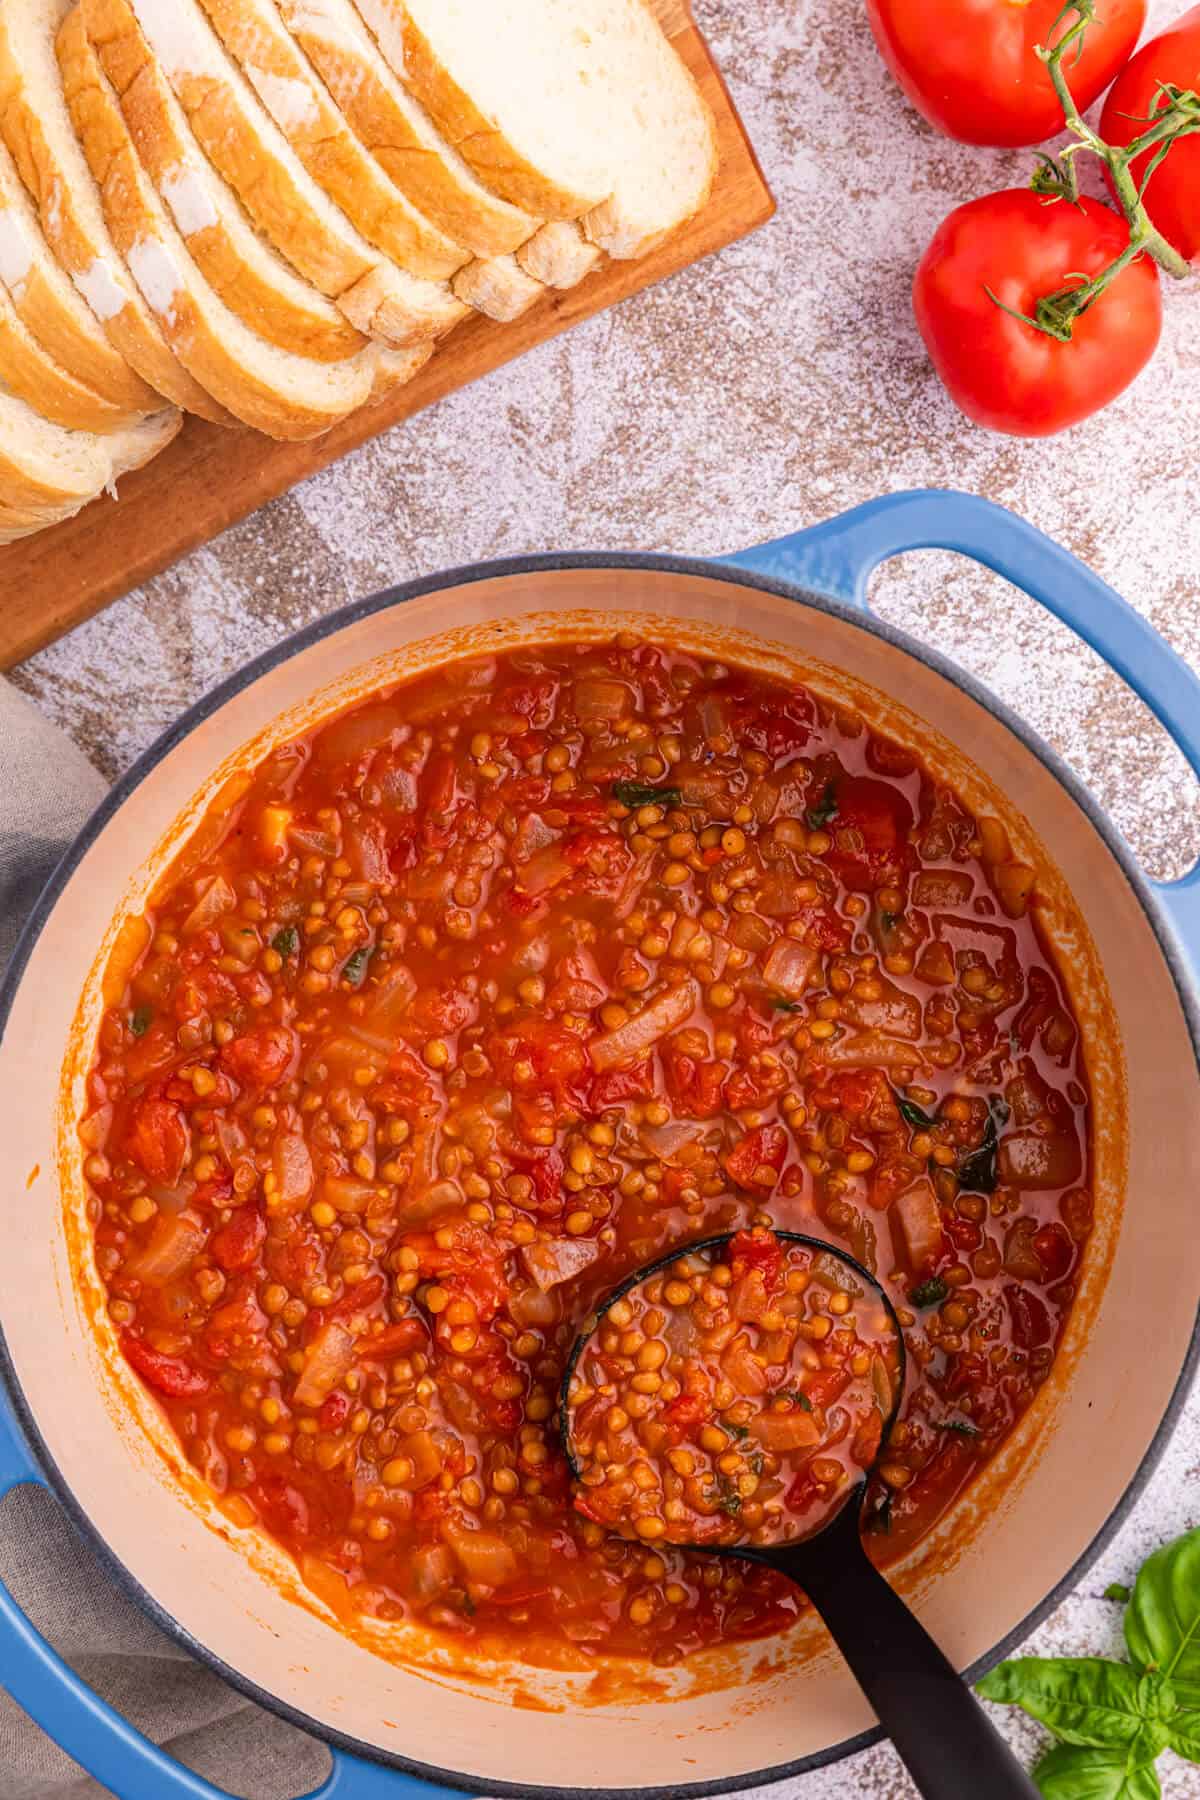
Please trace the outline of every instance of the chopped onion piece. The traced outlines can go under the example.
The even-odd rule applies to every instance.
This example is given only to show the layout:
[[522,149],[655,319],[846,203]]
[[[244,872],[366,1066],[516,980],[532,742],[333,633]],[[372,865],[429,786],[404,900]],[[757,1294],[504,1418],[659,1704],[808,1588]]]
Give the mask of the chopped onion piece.
[[693,981],[688,980],[665,991],[638,1015],[595,1041],[590,1046],[591,1059],[597,1069],[603,1071],[637,1059],[665,1036],[682,1026],[695,1010],[699,999],[699,989]]
[[352,1366],[356,1340],[352,1332],[340,1320],[330,1320],[320,1328],[309,1349],[304,1367],[297,1382],[294,1398],[299,1405],[316,1408],[322,1405]]
[[522,1258],[532,1279],[543,1292],[574,1279],[590,1266],[600,1254],[599,1247],[595,1242],[583,1239],[565,1238],[537,1241],[522,1248]]
[[867,1067],[888,1070],[924,1066],[924,1059],[919,1049],[911,1043],[888,1037],[873,1031],[865,1031],[846,1038],[822,1043],[815,1059],[821,1066],[839,1068]]
[[584,677],[576,683],[574,695],[576,715],[581,722],[617,722],[633,709],[633,695],[628,685],[618,680],[599,677]]
[[407,967],[397,964],[390,968],[378,986],[371,992],[367,1009],[362,1021],[368,1032],[388,1038],[398,1033],[416,991],[416,981]]
[[186,1213],[163,1215],[157,1220],[144,1250],[127,1264],[129,1274],[153,1287],[164,1284],[183,1271],[199,1252],[206,1240],[206,1231],[195,1217]]
[[498,1588],[515,1579],[518,1572],[518,1564],[514,1551],[496,1533],[470,1528],[450,1517],[443,1525],[443,1534],[453,1550],[469,1581],[491,1588]]
[[552,845],[537,852],[519,867],[518,884],[523,891],[536,895],[551,890],[572,874],[572,866],[557,845]]
[[236,896],[232,888],[222,875],[214,877],[184,923],[182,930],[184,936],[190,936],[213,927],[223,915],[236,907]]
[[642,1143],[658,1161],[671,1162],[685,1149],[703,1141],[706,1126],[698,1120],[670,1120],[661,1126],[640,1125],[637,1132]]
[[377,1190],[374,1185],[351,1177],[327,1176],[323,1184],[322,1195],[340,1212],[365,1212],[376,1197]]
[[792,999],[801,999],[821,963],[821,955],[818,950],[785,936],[777,941],[763,965],[763,974],[766,981],[780,993]]
[[282,1209],[288,1211],[295,1210],[307,1204],[313,1190],[315,1178],[311,1155],[304,1137],[298,1132],[287,1132],[278,1139],[274,1147],[273,1162],[277,1186],[277,1199]]

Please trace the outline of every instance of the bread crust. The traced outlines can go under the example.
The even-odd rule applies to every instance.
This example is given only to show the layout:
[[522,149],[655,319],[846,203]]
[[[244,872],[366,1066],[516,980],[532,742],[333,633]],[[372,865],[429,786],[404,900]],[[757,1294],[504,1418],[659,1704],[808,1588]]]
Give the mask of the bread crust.
[[161,409],[164,399],[204,414],[212,404],[174,358],[137,291],[117,263],[110,245],[97,241],[76,200],[70,176],[58,152],[48,104],[23,67],[17,27],[22,16],[32,17],[31,0],[4,0],[0,7],[0,133],[38,210],[47,241],[64,268],[96,311],[106,337],[129,372],[116,403],[149,414]]
[[124,96],[147,65],[158,60],[144,26],[159,4],[189,9],[175,21],[188,20],[204,50],[205,67],[189,68],[185,57],[175,57],[162,69],[208,161],[236,194],[264,238],[310,283],[338,305],[357,331],[399,348],[444,334],[467,313],[447,285],[413,277],[378,255],[331,203],[327,209],[314,199],[249,87],[242,83],[198,9],[198,0],[84,0],[88,33],[117,92]]
[[[224,324],[231,316],[192,262],[140,164],[124,116],[86,32],[76,31],[73,43],[63,47],[69,104],[114,236],[181,360],[240,421],[276,438],[301,440],[319,435],[370,397],[375,378],[376,354],[373,347],[340,366],[317,363],[262,345],[263,369],[255,368],[233,348],[234,336]],[[304,380],[304,392],[288,391],[271,377],[276,357],[284,358]]]
[[200,0],[211,24],[314,180],[379,252],[416,276],[437,280],[449,279],[470,260],[471,251],[425,216],[394,183],[354,135],[301,49],[287,31],[273,0]]
[[319,74],[352,128],[396,186],[443,228],[481,259],[513,252],[536,231],[541,219],[503,200],[480,183],[468,164],[445,144],[421,107],[384,65],[365,25],[348,0],[278,0],[282,19]]
[[487,186],[512,204],[546,220],[578,218],[606,197],[602,187],[567,184],[533,162],[490,114],[480,107],[427,37],[407,0],[354,0],[393,71],[427,109],[449,142],[459,151]]
[[[278,347],[320,361],[338,362],[362,349],[365,340],[333,302],[261,246],[249,225],[231,208],[236,227],[210,197],[221,176],[211,173],[200,148],[192,141],[166,78],[152,55],[140,62],[93,38],[100,64],[112,85],[142,166],[163,199],[200,270],[222,301],[253,330]],[[85,4],[81,11],[89,32],[93,9]]]

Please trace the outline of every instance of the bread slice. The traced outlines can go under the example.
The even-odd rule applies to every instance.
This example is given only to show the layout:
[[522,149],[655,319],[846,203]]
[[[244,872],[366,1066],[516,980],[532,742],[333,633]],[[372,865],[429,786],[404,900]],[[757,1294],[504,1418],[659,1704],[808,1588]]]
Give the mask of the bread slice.
[[[105,492],[116,499],[119,478],[149,463],[178,435],[184,416],[174,408],[146,417],[121,432],[98,437],[75,433],[62,433],[76,452],[75,459],[68,452],[59,464],[73,471],[84,464],[76,460],[83,446],[94,446],[101,484],[82,498],[77,496],[33,503],[26,498],[0,498],[0,543],[31,535],[74,516],[85,505]],[[13,493],[19,484],[7,482],[0,473],[0,492]],[[0,396],[0,409],[5,397]]]
[[342,363],[318,362],[281,350],[255,335],[227,308],[203,277],[140,162],[120,105],[78,14],[66,23],[60,41],[65,93],[115,241],[176,354],[195,378],[241,421],[279,439],[303,439],[318,435],[372,397],[378,368],[378,352],[375,344]]
[[0,279],[21,322],[52,358],[120,412],[138,413],[142,384],[108,340],[100,324],[63,271],[46,242],[31,201],[7,149],[0,142]]
[[584,216],[588,237],[615,258],[642,256],[705,204],[718,166],[714,123],[696,84],[643,0],[355,0],[395,73],[422,100],[445,135],[461,150],[485,182],[507,198],[553,219]]
[[50,421],[69,429],[103,432],[129,424],[142,414],[127,412],[107,401],[52,358],[28,329],[15,309],[6,286],[0,281],[0,385],[21,398]]
[[208,158],[239,197],[262,234],[320,291],[335,300],[358,330],[401,348],[449,330],[468,311],[446,284],[415,277],[380,256],[314,182],[213,33],[196,0],[85,0],[88,34],[102,51],[105,67],[119,92],[125,92],[151,57],[157,57]]
[[[514,204],[546,219],[577,218],[608,197],[611,187],[604,137],[595,135],[595,106],[582,87],[604,47],[592,45],[590,28],[598,11],[597,0],[408,0],[354,0],[393,71],[428,110],[440,130],[488,186]],[[598,25],[603,39],[608,21],[602,18]]]
[[545,286],[557,289],[568,289],[577,285],[602,261],[602,251],[583,234],[579,225],[573,221],[552,221],[545,224],[517,253],[517,261],[525,273]]
[[431,219],[480,259],[512,253],[536,232],[541,219],[504,201],[481,181],[464,158],[446,142],[422,107],[390,70],[350,0],[277,0],[280,16],[321,77],[350,126],[397,187]]
[[354,134],[297,42],[287,31],[274,0],[200,0],[212,26],[313,179],[380,253],[414,275],[436,280],[449,279],[470,259],[471,251],[427,217],[395,185]]
[[102,391],[130,410],[158,411],[166,400],[222,423],[229,420],[175,360],[110,242],[97,196],[63,98],[54,47],[55,33],[72,0],[2,0],[0,7],[0,132],[36,205],[47,242],[102,327],[117,356],[131,366],[119,396],[106,387]]
[[[277,347],[321,361],[340,362],[363,348],[366,341],[335,303],[302,277],[255,231],[235,194],[212,167],[194,135],[186,115],[156,60],[147,58],[128,87],[115,90],[142,165],[157,188],[200,271],[227,306],[253,330]],[[101,66],[118,79],[130,59],[111,55],[99,46]]]
[[147,463],[176,436],[182,421],[177,409],[164,410],[114,434],[101,435],[68,431],[44,420],[20,399],[0,391],[0,504],[6,509],[10,523],[25,523],[34,529],[77,511],[115,483],[121,475]]

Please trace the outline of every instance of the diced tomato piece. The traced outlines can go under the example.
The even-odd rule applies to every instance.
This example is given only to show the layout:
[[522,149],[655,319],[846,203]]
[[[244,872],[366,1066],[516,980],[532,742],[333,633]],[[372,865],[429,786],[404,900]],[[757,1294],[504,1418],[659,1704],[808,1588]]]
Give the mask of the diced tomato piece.
[[1051,1283],[1060,1280],[1067,1274],[1074,1260],[1075,1248],[1070,1235],[1061,1224],[1051,1223],[1042,1227],[1033,1237],[1032,1244],[1034,1252],[1042,1266],[1044,1282]]
[[770,1189],[776,1185],[786,1157],[787,1135],[783,1126],[763,1126],[745,1134],[736,1146],[724,1159],[724,1166],[730,1178],[736,1185],[752,1190]]
[[842,1394],[850,1383],[851,1374],[845,1369],[819,1371],[805,1381],[804,1390],[813,1407],[824,1410],[831,1406]]
[[958,1250],[968,1253],[978,1250],[982,1246],[983,1234],[981,1226],[975,1222],[952,1215],[947,1215],[943,1221],[943,1229]]
[[173,1102],[158,1097],[147,1097],[137,1102],[126,1129],[124,1143],[128,1153],[150,1179],[168,1186],[174,1185],[181,1176],[190,1145],[190,1134],[181,1108]]
[[662,1421],[667,1429],[671,1443],[677,1445],[690,1436],[711,1417],[711,1407],[703,1397],[692,1393],[685,1393],[680,1395],[665,1408],[662,1414]]
[[121,1348],[130,1365],[146,1384],[165,1397],[173,1399],[189,1399],[202,1397],[210,1392],[211,1384],[209,1378],[180,1357],[167,1355],[156,1350],[128,1330],[120,1333]]
[[328,1396],[318,1412],[318,1423],[321,1430],[328,1432],[338,1432],[348,1419],[351,1411],[351,1403],[348,1395],[340,1391],[336,1391]]
[[359,1358],[366,1359],[375,1357],[386,1358],[406,1356],[415,1349],[428,1347],[429,1331],[423,1320],[414,1316],[384,1327],[381,1332],[363,1337],[359,1342],[356,1353]]
[[219,1052],[222,1063],[239,1083],[254,1090],[265,1091],[276,1086],[291,1072],[296,1059],[298,1042],[296,1035],[289,1027],[273,1024],[263,1024],[224,1045]]
[[840,775],[832,784],[836,810],[824,828],[833,841],[823,860],[850,890],[866,891],[901,880],[910,858],[908,837],[913,825],[912,809],[902,792],[890,783],[865,776]]
[[302,1540],[308,1538],[310,1527],[308,1504],[300,1490],[281,1475],[265,1474],[258,1477],[246,1491],[264,1524],[273,1532],[287,1539]]
[[901,1119],[891,1088],[881,1070],[861,1069],[822,1074],[812,1092],[812,1105],[819,1111],[838,1110],[847,1121],[873,1133],[897,1130]]
[[701,1060],[679,1051],[671,1040],[663,1047],[662,1058],[667,1089],[673,1103],[673,1110],[682,1116],[700,1120],[714,1117],[724,1109],[724,1084],[728,1071],[726,1065],[715,1061]]
[[232,1220],[213,1235],[209,1247],[213,1260],[225,1271],[246,1270],[254,1265],[266,1236],[266,1222],[254,1206],[243,1206],[237,1210]]
[[761,1274],[765,1286],[769,1291],[778,1285],[783,1258],[783,1247],[773,1233],[766,1232],[739,1231],[732,1239],[729,1251],[729,1259],[736,1275],[755,1270]]
[[726,1082],[724,1092],[725,1103],[728,1109],[735,1112],[760,1108],[784,1091],[788,1084],[787,1072],[782,1062],[770,1064],[759,1063],[756,1067],[740,1069],[731,1074]]
[[1014,1283],[1009,1283],[1003,1290],[1010,1317],[1013,1341],[1020,1349],[1029,1350],[1042,1347],[1050,1341],[1052,1329],[1049,1313],[1040,1298]]
[[601,1111],[630,1099],[648,1097],[655,1092],[653,1062],[648,1058],[624,1068],[609,1070],[594,1076],[591,1089],[591,1111]]

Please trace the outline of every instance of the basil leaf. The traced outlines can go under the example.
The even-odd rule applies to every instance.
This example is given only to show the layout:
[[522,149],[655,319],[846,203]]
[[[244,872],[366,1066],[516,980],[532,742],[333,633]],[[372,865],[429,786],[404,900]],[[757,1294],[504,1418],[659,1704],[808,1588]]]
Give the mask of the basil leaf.
[[785,1013],[798,1013],[803,1011],[803,1003],[798,1001],[777,997],[772,1000],[773,1011]]
[[342,980],[355,987],[360,985],[365,976],[368,964],[373,952],[372,947],[364,946],[357,950],[348,958],[341,971]]
[[1121,1583],[1112,1583],[1103,1591],[1102,1599],[1123,1604],[1128,1602],[1131,1596],[1131,1589]]
[[1178,1756],[1200,1765],[1200,1711],[1178,1710],[1166,1723],[1168,1734],[1168,1745]]
[[977,1438],[981,1436],[979,1427],[965,1420],[946,1420],[938,1422],[937,1429],[969,1438]]
[[[1000,1704],[1016,1704],[1065,1742],[1080,1746],[1129,1748],[1152,1722],[1153,1735],[1161,1735],[1162,1722],[1175,1703],[1169,1683],[1147,1687],[1148,1678],[1127,1664],[1096,1658],[1053,1658],[1025,1657],[1003,1663],[978,1685],[981,1695]],[[1164,1734],[1154,1754],[1166,1744]]]
[[1200,1527],[1156,1551],[1140,1569],[1124,1622],[1125,1641],[1131,1658],[1141,1669],[1158,1670],[1170,1679],[1182,1707],[1200,1710]]
[[904,1121],[916,1130],[929,1132],[935,1128],[936,1120],[915,1103],[905,1097],[893,1087],[892,1092],[897,1107]]
[[831,781],[826,784],[821,798],[817,805],[807,810],[805,816],[810,830],[816,831],[822,829],[837,815],[838,808],[835,783]]
[[615,799],[622,805],[632,810],[648,805],[659,805],[669,809],[679,807],[683,799],[679,788],[667,787],[662,788],[626,780],[613,782],[612,792]]
[[719,1421],[721,1429],[734,1439],[740,1441],[749,1436],[749,1428],[744,1425],[735,1424],[725,1421]]
[[1128,1767],[1128,1753],[1113,1749],[1083,1748],[1061,1743],[1053,1747],[1034,1768],[1033,1777],[1044,1800],[1161,1800],[1161,1787],[1152,1762]]
[[919,1284],[907,1295],[910,1303],[920,1308],[927,1308],[940,1304],[947,1296],[949,1292],[948,1284],[941,1276],[935,1276]]
[[780,1389],[777,1394],[777,1398],[788,1399],[805,1412],[811,1413],[813,1409],[811,1401],[803,1391],[796,1389]]
[[151,1008],[143,1006],[136,1009],[132,1014],[129,1021],[129,1028],[133,1036],[139,1038],[145,1035],[153,1020],[153,1013]]
[[285,960],[297,952],[299,945],[299,933],[294,927],[288,927],[280,930],[272,940],[271,947]]

